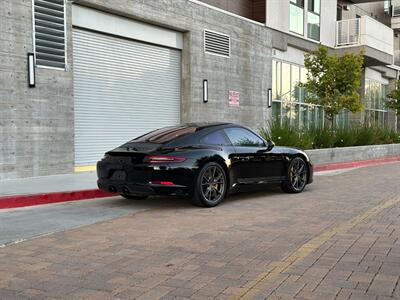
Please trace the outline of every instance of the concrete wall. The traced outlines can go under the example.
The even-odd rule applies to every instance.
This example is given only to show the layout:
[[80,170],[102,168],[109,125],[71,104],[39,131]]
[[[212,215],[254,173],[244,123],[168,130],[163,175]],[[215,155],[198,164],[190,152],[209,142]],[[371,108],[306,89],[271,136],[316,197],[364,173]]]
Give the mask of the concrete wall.
[[[0,6],[0,160],[0,179],[35,176],[72,172],[74,152],[73,145],[73,121],[72,74],[71,55],[69,51],[67,71],[40,68],[36,68],[36,88],[29,88],[27,76],[27,52],[33,52],[32,25],[32,2],[28,0],[17,1],[11,0],[3,0]],[[68,43],[70,46],[70,34]]]
[[390,144],[386,145],[382,145],[364,146],[353,147],[335,148],[312,150],[307,150],[306,152],[309,156],[312,162],[316,165],[320,164],[333,163],[347,162],[365,160],[396,156],[400,156],[400,144]]
[[[229,121],[241,123],[256,129],[266,124],[271,114],[271,109],[267,108],[267,91],[271,86],[271,31],[260,24],[230,15],[204,5],[197,1],[181,0],[121,0],[117,1],[97,0],[76,0],[75,4],[87,6],[148,23],[173,29],[184,33],[182,56],[182,103],[181,114],[183,122],[200,121]],[[0,106],[0,180],[5,179],[73,172],[74,160],[74,122],[72,74],[71,9],[71,2],[67,2],[68,64],[66,71],[36,68],[36,88],[28,88],[26,54],[32,51],[32,9],[31,0],[3,0],[0,9]],[[204,53],[203,36],[204,28],[227,34],[231,37],[231,56],[227,58]],[[236,91],[240,93],[240,107],[229,107],[228,102],[228,91]],[[209,79],[209,101],[205,104],[202,100],[202,79]]]

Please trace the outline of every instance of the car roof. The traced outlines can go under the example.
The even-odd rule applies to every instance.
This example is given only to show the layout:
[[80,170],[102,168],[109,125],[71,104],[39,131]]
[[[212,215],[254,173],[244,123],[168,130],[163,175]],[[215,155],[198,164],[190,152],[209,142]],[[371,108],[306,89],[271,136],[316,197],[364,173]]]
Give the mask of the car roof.
[[243,127],[243,126],[238,124],[226,122],[196,122],[194,123],[186,123],[179,125],[182,126],[192,127],[196,128],[196,132],[201,131],[205,129],[212,129],[218,127],[224,128],[232,126]]
[[194,122],[192,123],[185,123],[181,125],[183,126],[194,127],[203,128],[214,127],[216,126],[229,125],[233,123],[223,122]]

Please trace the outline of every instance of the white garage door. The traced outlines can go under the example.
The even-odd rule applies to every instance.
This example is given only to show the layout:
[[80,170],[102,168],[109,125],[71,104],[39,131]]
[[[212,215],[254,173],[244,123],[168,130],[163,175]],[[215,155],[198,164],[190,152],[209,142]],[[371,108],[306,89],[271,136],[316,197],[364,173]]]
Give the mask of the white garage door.
[[133,138],[160,127],[179,124],[180,120],[180,110],[181,54],[179,50],[154,45],[74,28],[73,33],[73,59],[74,81],[75,121],[75,165],[89,165],[93,164],[102,157],[103,153],[122,144]]

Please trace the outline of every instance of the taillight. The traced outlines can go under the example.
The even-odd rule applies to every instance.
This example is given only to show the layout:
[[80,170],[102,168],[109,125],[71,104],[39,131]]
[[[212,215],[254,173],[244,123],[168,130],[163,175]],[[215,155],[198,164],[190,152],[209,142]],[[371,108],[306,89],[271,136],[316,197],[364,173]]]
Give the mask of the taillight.
[[182,162],[186,160],[186,158],[182,157],[171,156],[157,155],[150,155],[145,157],[144,161],[148,163],[173,163]]

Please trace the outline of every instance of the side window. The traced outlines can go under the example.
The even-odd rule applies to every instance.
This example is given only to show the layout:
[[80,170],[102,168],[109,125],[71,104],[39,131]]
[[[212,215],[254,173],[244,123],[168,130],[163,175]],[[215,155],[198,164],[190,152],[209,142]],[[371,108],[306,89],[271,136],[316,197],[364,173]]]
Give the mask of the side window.
[[213,145],[230,145],[230,143],[225,134],[222,130],[218,130],[218,131],[213,132],[201,138],[200,143],[204,144]]
[[228,137],[234,146],[251,147],[265,147],[265,143],[260,138],[250,131],[243,128],[229,128],[225,129],[226,132]]

